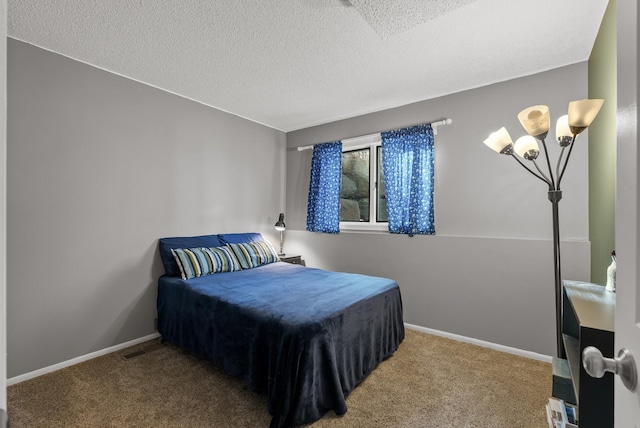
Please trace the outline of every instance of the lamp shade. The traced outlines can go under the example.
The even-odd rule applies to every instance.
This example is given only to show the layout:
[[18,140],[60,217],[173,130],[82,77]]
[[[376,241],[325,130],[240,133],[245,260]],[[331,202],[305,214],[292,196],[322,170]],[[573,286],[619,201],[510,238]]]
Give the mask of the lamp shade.
[[284,221],[284,213],[280,213],[279,216],[279,218],[276,224],[275,225],[275,229],[278,231],[284,231],[286,227]]
[[568,115],[563,115],[557,119],[556,126],[556,137],[558,144],[562,147],[566,147],[572,143],[573,137],[573,133],[570,128],[568,122]]
[[483,143],[487,146],[498,153],[507,155],[511,155],[513,152],[513,143],[511,138],[508,132],[504,126],[497,131],[493,132]]
[[538,157],[539,153],[539,149],[537,141],[535,138],[529,135],[519,137],[514,146],[514,151],[521,157],[527,160],[534,160]]
[[573,134],[576,135],[580,133],[590,125],[598,114],[604,102],[604,99],[584,99],[570,102],[568,112],[568,123]]
[[521,124],[527,133],[532,136],[539,139],[544,139],[549,131],[550,123],[549,107],[545,105],[537,105],[526,108],[518,114],[518,118]]

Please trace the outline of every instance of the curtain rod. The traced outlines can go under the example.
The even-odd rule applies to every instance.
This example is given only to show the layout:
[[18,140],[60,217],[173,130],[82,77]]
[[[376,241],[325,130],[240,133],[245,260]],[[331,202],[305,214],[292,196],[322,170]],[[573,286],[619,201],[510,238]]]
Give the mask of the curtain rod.
[[[450,118],[444,118],[440,120],[433,122],[430,123],[433,129],[434,135],[437,135],[437,127],[443,125],[448,125],[452,123],[452,119]],[[306,146],[301,146],[297,147],[297,151],[302,151],[306,150],[313,149],[313,145],[310,145]],[[347,138],[349,139],[353,139],[367,137],[370,135],[364,135],[366,136],[362,136]],[[376,135],[374,134],[369,134],[372,135]]]

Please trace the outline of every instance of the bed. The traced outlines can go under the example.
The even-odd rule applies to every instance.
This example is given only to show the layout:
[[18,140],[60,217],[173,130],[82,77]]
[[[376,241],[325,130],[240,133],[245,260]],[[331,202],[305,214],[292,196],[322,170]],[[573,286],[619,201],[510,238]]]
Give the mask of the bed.
[[260,253],[253,261],[259,261],[248,268],[241,252],[237,258],[239,268],[191,277],[180,270],[180,261],[176,257],[177,251],[187,248],[220,248],[222,252],[242,246],[260,247],[264,242],[260,233],[214,235],[186,238],[165,238],[160,241],[160,252],[166,272],[158,281],[158,329],[164,340],[210,360],[230,374],[244,380],[252,391],[267,394],[269,411],[272,416],[271,427],[297,426],[315,421],[331,410],[340,415],[347,412],[345,398],[381,361],[394,353],[404,338],[401,294],[397,283],[389,279],[356,274],[333,272],[278,261],[275,251],[268,262],[260,264]]

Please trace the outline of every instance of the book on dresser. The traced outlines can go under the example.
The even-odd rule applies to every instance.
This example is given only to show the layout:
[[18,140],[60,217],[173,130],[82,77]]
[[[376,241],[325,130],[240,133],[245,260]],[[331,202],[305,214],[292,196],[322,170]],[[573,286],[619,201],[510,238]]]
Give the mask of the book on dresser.
[[547,420],[549,428],[578,428],[577,419],[575,407],[565,403],[562,399],[549,398],[546,408]]

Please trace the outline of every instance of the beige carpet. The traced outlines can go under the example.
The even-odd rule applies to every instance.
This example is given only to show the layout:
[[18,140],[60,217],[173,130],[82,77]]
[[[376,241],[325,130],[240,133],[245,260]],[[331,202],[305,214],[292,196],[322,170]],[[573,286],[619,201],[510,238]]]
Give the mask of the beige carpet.
[[[8,387],[8,409],[12,428],[31,427],[268,427],[270,420],[265,396],[252,393],[238,380],[227,375],[208,362],[185,353],[170,345],[161,345],[154,341],[98,358]],[[332,412],[308,427],[318,428],[331,427],[446,427],[537,428],[546,426],[544,406],[551,393],[551,364],[541,362],[414,331],[407,329],[407,336],[397,352],[378,367],[347,399],[348,413],[338,417]],[[121,356],[142,348],[149,352],[126,361]]]

